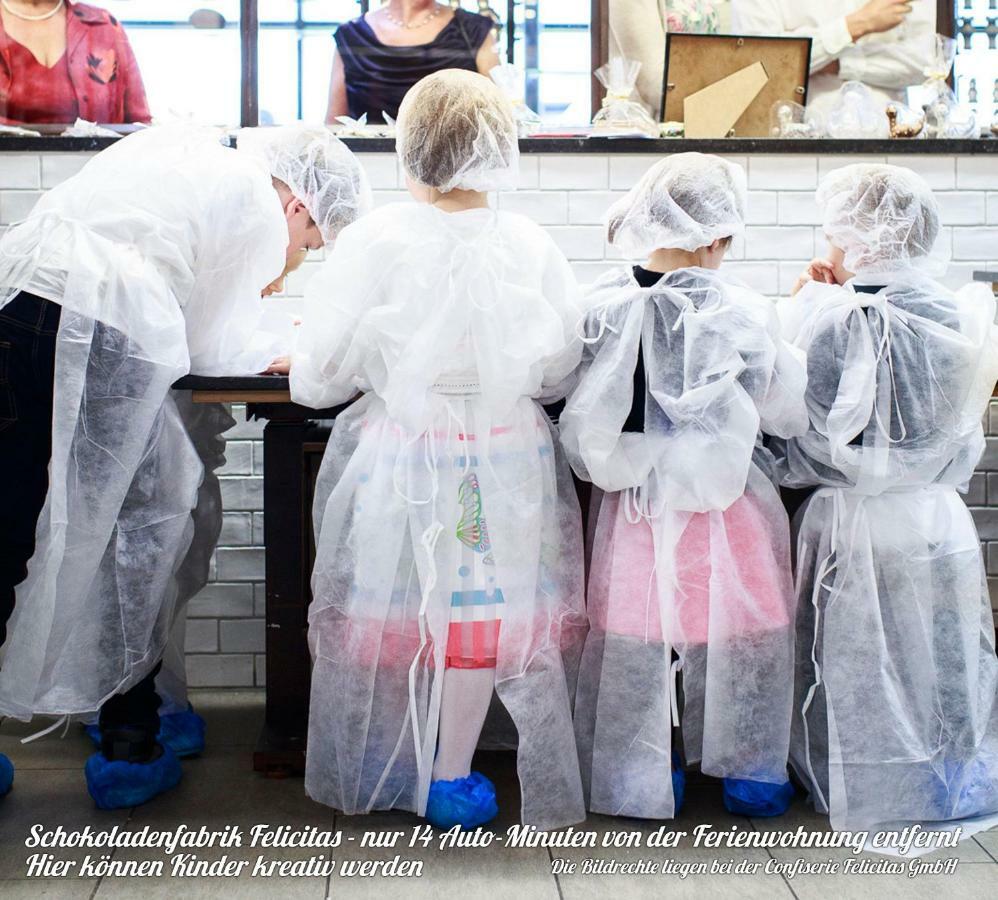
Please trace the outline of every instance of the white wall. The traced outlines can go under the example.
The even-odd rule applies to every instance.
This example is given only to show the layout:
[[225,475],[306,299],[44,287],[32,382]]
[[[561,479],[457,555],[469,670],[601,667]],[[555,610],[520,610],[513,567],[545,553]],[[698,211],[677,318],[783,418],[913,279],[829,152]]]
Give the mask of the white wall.
[[[967,281],[974,269],[998,270],[998,158],[990,155],[957,157],[940,155],[881,157],[795,155],[729,157],[747,168],[750,193],[746,236],[734,244],[727,268],[771,297],[787,291],[807,261],[825,248],[812,195],[819,177],[829,169],[852,162],[871,160],[909,166],[929,180],[942,206],[945,242],[953,254],[947,281],[955,285]],[[239,407],[233,413],[240,422],[229,435],[226,466],[222,473],[225,525],[213,569],[213,582],[191,603],[188,624],[188,668],[192,684],[234,686],[264,683],[264,612],[262,530],[262,423],[246,423]],[[573,264],[578,278],[587,283],[618,262],[606,246],[600,222],[604,210],[658,158],[653,155],[600,155],[575,153],[563,155],[522,155],[521,191],[499,197],[499,207],[521,211],[546,227]],[[0,226],[24,217],[42,193],[79,169],[88,154],[0,154]],[[990,409],[988,448],[967,497],[985,545],[994,607],[998,610],[998,400]],[[408,199],[393,154],[360,154],[379,203]],[[269,315],[285,323],[300,310],[303,288],[320,262],[311,260],[289,279],[287,296],[269,300]]]

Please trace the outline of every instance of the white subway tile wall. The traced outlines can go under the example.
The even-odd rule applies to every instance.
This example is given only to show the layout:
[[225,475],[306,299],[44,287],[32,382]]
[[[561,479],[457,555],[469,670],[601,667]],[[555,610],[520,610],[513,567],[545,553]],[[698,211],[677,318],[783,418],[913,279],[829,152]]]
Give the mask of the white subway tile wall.
[[[813,193],[819,178],[833,168],[855,162],[889,162],[910,167],[926,178],[937,192],[946,231],[944,240],[954,256],[945,280],[954,286],[966,282],[974,269],[998,270],[998,162],[993,156],[961,157],[926,155],[868,157],[796,155],[729,157],[748,168],[749,205],[745,238],[734,243],[727,267],[762,293],[775,297],[788,291],[809,259],[825,249]],[[224,510],[223,530],[212,568],[213,581],[189,604],[186,648],[190,681],[193,685],[244,687],[265,683],[264,634],[265,598],[263,584],[262,422],[246,422],[243,408],[232,408],[237,423],[228,434],[227,461],[221,475]],[[545,226],[568,257],[579,280],[589,283],[622,262],[606,244],[600,225],[605,209],[633,185],[657,158],[650,155],[529,155],[521,157],[520,191],[499,196],[498,207],[519,212]],[[89,154],[0,153],[0,227],[24,218],[43,192],[79,171]],[[988,446],[966,499],[973,512],[985,551],[993,606],[998,612],[998,403],[994,401],[986,419]],[[408,199],[404,177],[393,154],[360,154],[379,204]],[[305,285],[321,263],[311,259],[289,278],[286,295],[268,300],[268,316],[286,318],[299,314]]]

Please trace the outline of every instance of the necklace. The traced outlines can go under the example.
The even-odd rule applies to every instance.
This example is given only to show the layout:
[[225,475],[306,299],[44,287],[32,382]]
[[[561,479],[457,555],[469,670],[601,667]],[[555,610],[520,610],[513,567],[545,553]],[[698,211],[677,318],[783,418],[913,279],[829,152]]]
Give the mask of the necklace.
[[17,18],[25,21],[36,22],[48,20],[57,14],[63,7],[65,0],[59,0],[51,10],[45,13],[38,15],[29,15],[19,12],[11,7],[7,0],[0,0],[0,5],[9,13]]
[[[439,15],[444,7],[435,4],[435,9],[419,22],[406,23],[401,17],[393,14],[388,6],[383,7],[382,11],[387,19],[393,24],[403,29],[414,30],[423,27]],[[6,5],[6,0],[0,0],[2,2]]]

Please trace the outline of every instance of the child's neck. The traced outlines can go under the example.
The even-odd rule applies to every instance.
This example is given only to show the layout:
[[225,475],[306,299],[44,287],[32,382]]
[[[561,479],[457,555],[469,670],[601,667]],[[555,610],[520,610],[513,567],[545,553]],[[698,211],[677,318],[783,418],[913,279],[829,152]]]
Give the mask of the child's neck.
[[442,195],[431,188],[429,202],[434,207],[446,212],[455,212],[488,207],[488,197],[486,192],[458,189],[454,189]]
[[644,267],[649,271],[660,273],[668,273],[683,268],[695,267],[701,265],[698,253],[679,249],[656,249],[649,257]]

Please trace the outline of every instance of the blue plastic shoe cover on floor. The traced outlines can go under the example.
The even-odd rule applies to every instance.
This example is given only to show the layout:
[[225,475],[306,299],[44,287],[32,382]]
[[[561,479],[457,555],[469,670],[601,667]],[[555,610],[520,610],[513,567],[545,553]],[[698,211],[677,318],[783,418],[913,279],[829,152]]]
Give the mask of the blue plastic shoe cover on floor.
[[756,817],[769,817],[781,815],[787,811],[794,794],[794,789],[789,781],[779,784],[740,779],[732,779],[724,778],[723,783],[723,793],[724,805],[732,814]]
[[182,773],[180,762],[173,750],[163,746],[163,753],[159,758],[147,763],[132,763],[125,761],[109,761],[99,752],[92,755],[86,762],[85,771],[88,790],[99,809],[116,809],[137,806],[174,787],[179,783]]
[[498,813],[495,788],[492,782],[481,773],[473,772],[468,777],[447,781],[433,781],[430,786],[425,817],[435,827],[446,830],[458,825],[470,829],[483,825],[496,817]]
[[[156,739],[161,745],[168,746],[182,759],[198,755],[204,751],[206,726],[204,719],[189,706],[187,711],[160,716],[160,729]],[[99,750],[101,742],[100,730],[97,724],[86,725],[86,732]]]
[[674,816],[679,813],[684,801],[686,778],[679,753],[673,750],[672,759],[672,784],[674,799]]
[[998,782],[992,777],[998,766],[994,757],[982,752],[970,763],[946,766],[951,785],[959,785],[959,795],[954,806],[951,798],[955,791],[951,789],[946,798],[946,803],[939,813],[942,818],[960,819],[995,813],[998,809]]
[[204,751],[206,724],[204,719],[189,707],[186,711],[160,716],[160,729],[157,739],[159,743],[169,747],[181,758],[196,756]]
[[0,797],[8,793],[12,786],[14,775],[14,766],[8,757],[0,752]]

